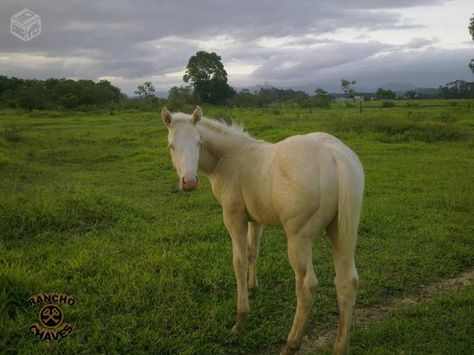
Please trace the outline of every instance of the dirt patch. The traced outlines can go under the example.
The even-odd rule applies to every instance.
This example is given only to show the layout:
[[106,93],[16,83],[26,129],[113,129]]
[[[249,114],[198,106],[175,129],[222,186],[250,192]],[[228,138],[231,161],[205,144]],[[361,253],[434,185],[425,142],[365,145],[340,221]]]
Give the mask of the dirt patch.
[[[430,299],[438,295],[456,290],[462,287],[474,284],[474,270],[469,270],[454,278],[438,281],[428,285],[422,285],[416,293],[399,297],[388,298],[385,302],[373,306],[369,308],[355,308],[353,318],[353,327],[362,328],[373,322],[384,319],[388,312],[393,310],[398,309]],[[314,337],[305,337],[299,354],[307,354],[311,352],[320,351],[331,349],[335,339],[337,324],[336,317],[328,326],[327,330]]]

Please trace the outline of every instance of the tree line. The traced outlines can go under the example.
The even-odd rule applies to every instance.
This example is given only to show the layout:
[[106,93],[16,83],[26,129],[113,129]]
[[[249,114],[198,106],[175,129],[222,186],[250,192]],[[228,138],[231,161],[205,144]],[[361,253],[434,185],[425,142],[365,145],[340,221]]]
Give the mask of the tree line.
[[452,82],[451,82],[439,87],[439,97],[446,99],[474,99],[474,82],[468,82],[461,80],[457,80]]
[[[303,91],[290,89],[282,89],[271,87],[263,87],[252,92],[246,88],[239,91],[235,91],[232,96],[227,97],[225,101],[218,103],[239,107],[265,107],[275,103],[293,103],[301,107],[328,107],[330,102],[334,100],[334,96],[321,89],[317,89],[313,96]],[[191,86],[175,87],[170,88],[168,99],[171,107],[178,107],[184,105],[192,105],[200,102],[201,98],[197,97]]]
[[12,108],[22,108],[27,110],[38,109],[73,109],[82,106],[103,106],[107,104],[118,102],[123,96],[119,88],[114,86],[108,80],[101,80],[97,82],[90,80],[83,80],[59,79],[52,78],[44,80],[35,80],[21,79],[14,77],[8,77],[0,75],[0,106]]
[[[174,86],[169,90],[167,104],[172,108],[179,109],[185,105],[192,105],[203,103],[226,105],[241,107],[258,107],[269,106],[275,103],[292,103],[300,107],[329,107],[332,101],[341,96],[337,94],[330,94],[321,88],[317,88],[312,95],[300,90],[263,87],[252,92],[247,89],[237,91],[228,84],[227,73],[221,61],[221,57],[213,52],[199,51],[189,59],[183,79],[187,86]],[[36,109],[74,109],[95,106],[102,107],[108,105],[120,104],[132,108],[150,108],[161,102],[155,95],[155,89],[152,83],[148,81],[138,86],[135,93],[139,99],[129,99],[126,95],[122,94],[120,89],[106,80],[95,82],[91,80],[56,79],[52,78],[44,80],[31,80],[0,76],[0,107],[21,108],[29,110]],[[341,88],[344,93],[343,97],[350,99],[364,99],[393,100],[397,98],[415,99],[419,98],[474,99],[474,82],[459,80],[440,86],[436,94],[430,96],[420,91],[409,90],[401,97],[391,90],[380,88],[374,93],[357,93],[355,89],[356,80],[341,79]]]

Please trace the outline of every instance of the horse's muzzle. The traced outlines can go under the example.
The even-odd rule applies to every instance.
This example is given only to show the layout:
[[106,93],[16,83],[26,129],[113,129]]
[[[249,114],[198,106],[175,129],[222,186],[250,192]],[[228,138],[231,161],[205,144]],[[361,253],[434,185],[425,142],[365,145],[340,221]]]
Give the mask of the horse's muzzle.
[[180,183],[180,188],[182,191],[189,192],[195,190],[198,186],[198,178],[197,176],[193,179],[187,179],[184,177],[181,178]]

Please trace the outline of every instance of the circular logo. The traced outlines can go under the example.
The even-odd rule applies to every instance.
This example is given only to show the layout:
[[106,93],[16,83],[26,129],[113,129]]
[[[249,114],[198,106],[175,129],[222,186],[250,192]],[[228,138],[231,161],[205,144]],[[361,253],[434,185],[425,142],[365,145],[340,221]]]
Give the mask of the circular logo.
[[59,326],[63,321],[63,314],[61,310],[58,306],[50,304],[43,307],[40,312],[39,318],[42,325],[48,328],[55,328]]

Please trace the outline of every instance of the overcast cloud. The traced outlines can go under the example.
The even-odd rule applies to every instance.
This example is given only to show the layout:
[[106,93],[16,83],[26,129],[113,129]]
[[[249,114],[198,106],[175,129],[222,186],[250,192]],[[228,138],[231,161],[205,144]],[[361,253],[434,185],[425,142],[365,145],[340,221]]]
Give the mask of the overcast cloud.
[[[107,78],[130,95],[139,83],[150,79],[160,91],[167,91],[171,86],[184,84],[181,78],[189,57],[201,49],[215,51],[220,55],[228,72],[231,85],[241,87],[264,84],[286,87],[313,85],[329,88],[337,87],[342,77],[357,80],[360,85],[371,88],[390,82],[406,83],[422,87],[434,87],[456,79],[472,80],[473,76],[466,64],[474,55],[473,44],[467,30],[468,20],[474,9],[466,0],[441,1],[425,0],[396,1],[372,0],[350,2],[338,0],[325,1],[303,0],[287,1],[265,0],[243,0],[235,1],[213,0],[190,1],[122,0],[46,0],[24,1],[3,0],[0,4],[0,74],[28,78],[66,77],[94,79]],[[9,34],[10,16],[27,7],[42,17],[42,34],[25,43]]]

